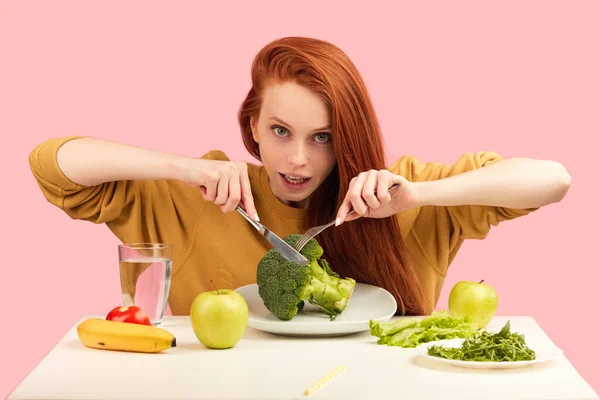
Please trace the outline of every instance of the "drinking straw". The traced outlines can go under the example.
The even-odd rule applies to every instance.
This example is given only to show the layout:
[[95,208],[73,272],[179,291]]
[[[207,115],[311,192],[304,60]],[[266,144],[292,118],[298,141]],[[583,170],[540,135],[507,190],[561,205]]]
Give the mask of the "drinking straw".
[[341,365],[336,368],[330,372],[318,381],[312,386],[304,391],[304,395],[307,396],[311,394],[317,390],[336,376],[345,370],[345,365]]

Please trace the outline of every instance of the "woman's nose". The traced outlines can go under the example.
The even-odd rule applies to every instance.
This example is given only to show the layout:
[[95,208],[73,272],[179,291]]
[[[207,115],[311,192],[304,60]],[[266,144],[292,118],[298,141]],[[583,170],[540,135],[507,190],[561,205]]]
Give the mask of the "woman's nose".
[[287,160],[290,165],[297,166],[305,166],[308,162],[308,158],[306,152],[306,150],[303,145],[296,145],[293,149],[289,155],[288,154]]

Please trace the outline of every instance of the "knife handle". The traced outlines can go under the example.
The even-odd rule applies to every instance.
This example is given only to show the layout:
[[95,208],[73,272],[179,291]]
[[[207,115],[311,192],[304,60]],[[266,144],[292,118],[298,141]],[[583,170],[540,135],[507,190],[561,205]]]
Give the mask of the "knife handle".
[[245,210],[238,205],[236,208],[236,212],[237,211],[250,223],[260,232],[263,231],[263,225],[255,221],[249,217],[249,216],[245,211]]

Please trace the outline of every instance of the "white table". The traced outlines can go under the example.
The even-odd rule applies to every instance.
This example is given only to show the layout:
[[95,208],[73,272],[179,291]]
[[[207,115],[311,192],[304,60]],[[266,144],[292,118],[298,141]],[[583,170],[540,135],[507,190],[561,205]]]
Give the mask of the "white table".
[[[167,317],[162,327],[177,335],[177,347],[158,354],[125,353],[85,348],[78,340],[75,325],[11,394],[8,400],[27,399],[288,399],[312,398],[345,399],[547,399],[600,399],[565,357],[549,364],[510,370],[474,370],[433,363],[414,356],[414,350],[375,344],[377,339],[367,332],[335,338],[296,338],[277,336],[249,328],[236,347],[226,350],[210,350],[203,347],[194,336],[188,317]],[[540,342],[552,343],[536,322],[528,317],[497,317],[487,328],[498,329],[509,318],[512,331],[524,332],[527,343]],[[307,398],[303,391],[341,363],[346,365],[346,370]]]

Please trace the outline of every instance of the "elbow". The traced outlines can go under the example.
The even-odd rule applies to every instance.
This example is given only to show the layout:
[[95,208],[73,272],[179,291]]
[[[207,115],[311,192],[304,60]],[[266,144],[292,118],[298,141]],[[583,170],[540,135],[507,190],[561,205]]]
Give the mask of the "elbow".
[[570,188],[572,179],[571,176],[567,170],[562,164],[557,162],[552,162],[553,190],[553,197],[552,202],[555,203],[559,202],[565,197],[568,192]]
[[29,152],[28,159],[29,167],[31,171],[34,175],[35,176],[40,174],[41,167],[39,158],[39,154],[41,150],[45,144],[45,142],[39,144]]

